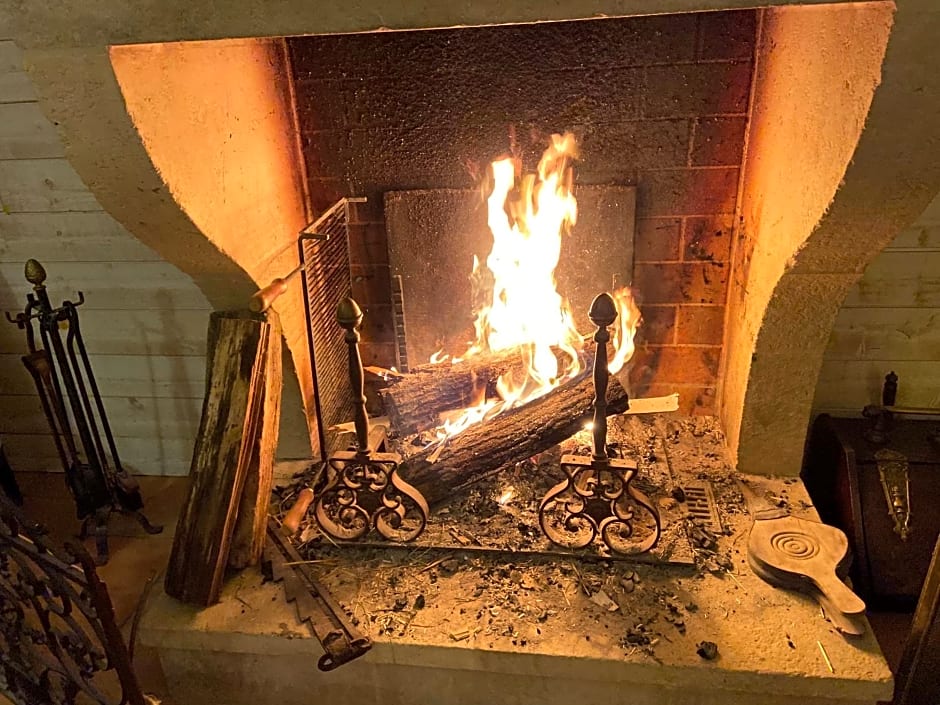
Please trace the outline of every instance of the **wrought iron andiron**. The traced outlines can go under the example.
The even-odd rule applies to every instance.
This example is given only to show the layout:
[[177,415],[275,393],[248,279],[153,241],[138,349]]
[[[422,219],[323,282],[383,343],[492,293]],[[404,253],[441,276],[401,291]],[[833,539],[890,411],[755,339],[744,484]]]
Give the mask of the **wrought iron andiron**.
[[[143,502],[137,482],[122,466],[81,334],[77,307],[85,302],[81,291],[77,303],[66,300],[58,309],[52,306],[45,286],[46,272],[38,261],[31,259],[26,263],[25,274],[35,293],[28,294],[25,310],[14,317],[7,313],[7,319],[25,331],[29,353],[21,358],[35,382],[40,400],[82,524],[82,538],[87,534],[90,523],[94,524],[98,565],[106,563],[109,557],[107,524],[111,511],[133,514],[148,534],[158,534],[163,527],[150,524],[142,512]],[[32,322],[37,320],[43,347],[37,347]],[[67,331],[63,342],[60,327],[63,323]],[[107,453],[99,429],[99,424],[107,445]],[[77,433],[81,451],[75,439]]]
[[358,345],[360,338],[359,329],[364,314],[353,299],[346,298],[337,306],[337,320],[345,332],[345,341],[348,347],[349,371],[353,395],[354,417],[357,444],[356,451],[337,451],[329,457],[328,464],[330,475],[327,484],[315,502],[315,515],[320,528],[333,538],[351,541],[362,539],[374,528],[386,540],[406,542],[416,539],[423,531],[427,523],[428,505],[421,492],[397,475],[401,459],[398,454],[376,452],[369,449],[369,419],[365,406],[364,373]]
[[[539,506],[539,522],[543,532],[553,543],[570,549],[587,547],[599,535],[604,545],[613,552],[624,554],[644,553],[654,547],[661,533],[660,516],[650,499],[630,484],[637,473],[637,464],[625,459],[609,457],[606,448],[607,432],[606,398],[609,380],[607,344],[611,337],[607,329],[615,321],[617,314],[613,298],[605,292],[594,299],[589,314],[591,320],[597,327],[594,337],[596,349],[593,371],[595,393],[593,423],[593,456],[563,455],[560,466],[566,478],[547,492]],[[637,520],[637,508],[649,515],[649,521],[641,524]]]

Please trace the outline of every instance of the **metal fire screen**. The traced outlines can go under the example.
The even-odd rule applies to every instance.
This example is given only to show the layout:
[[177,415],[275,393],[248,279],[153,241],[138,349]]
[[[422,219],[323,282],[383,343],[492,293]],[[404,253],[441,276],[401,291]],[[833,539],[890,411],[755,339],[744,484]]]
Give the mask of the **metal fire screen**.
[[314,394],[322,458],[345,446],[339,432],[330,429],[336,425],[347,422],[353,418],[353,405],[349,390],[347,357],[345,347],[336,343],[344,335],[336,320],[335,313],[339,302],[352,295],[348,239],[349,203],[365,202],[364,198],[341,199],[302,231],[299,238],[299,248],[310,361],[314,383]]

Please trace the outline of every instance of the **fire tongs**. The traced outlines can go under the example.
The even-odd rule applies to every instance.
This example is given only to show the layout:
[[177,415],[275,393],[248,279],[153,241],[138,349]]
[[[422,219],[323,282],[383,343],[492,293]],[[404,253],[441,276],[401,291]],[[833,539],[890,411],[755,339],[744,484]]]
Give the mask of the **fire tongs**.
[[[599,536],[607,549],[620,554],[635,554],[647,552],[657,544],[661,531],[659,513],[650,499],[631,484],[637,473],[637,464],[630,460],[609,457],[607,449],[607,394],[609,379],[607,344],[610,339],[608,328],[616,320],[617,312],[613,298],[607,292],[597,296],[592,303],[589,316],[597,328],[594,337],[596,348],[593,372],[595,395],[592,426],[593,451],[591,456],[568,454],[561,456],[561,467],[566,477],[546,493],[539,506],[539,522],[543,532],[553,543],[568,548],[584,548]],[[650,520],[639,526],[636,521],[637,509],[649,515]]]

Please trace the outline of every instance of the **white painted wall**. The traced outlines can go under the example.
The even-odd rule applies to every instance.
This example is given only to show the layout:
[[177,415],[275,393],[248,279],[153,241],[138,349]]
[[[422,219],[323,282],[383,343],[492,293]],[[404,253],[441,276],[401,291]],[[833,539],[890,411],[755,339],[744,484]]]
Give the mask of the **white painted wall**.
[[899,376],[898,405],[940,407],[940,195],[910,228],[902,232],[867,268],[862,278],[849,294],[838,315],[826,352],[815,395],[814,411],[857,417],[863,406],[880,402],[883,377],[893,369]]
[[[48,272],[47,286],[54,303],[76,298],[78,289],[84,292],[87,303],[79,310],[83,333],[124,466],[132,472],[153,475],[187,475],[200,416],[205,382],[205,340],[210,304],[189,277],[159,257],[108,215],[69,165],[55,126],[41,113],[33,85],[22,68],[22,54],[11,41],[0,41],[0,300],[0,311],[22,311],[30,286],[24,279],[23,266],[28,257],[38,258]],[[0,319],[0,436],[14,470],[61,470],[32,381],[19,359],[26,348],[24,333]]]

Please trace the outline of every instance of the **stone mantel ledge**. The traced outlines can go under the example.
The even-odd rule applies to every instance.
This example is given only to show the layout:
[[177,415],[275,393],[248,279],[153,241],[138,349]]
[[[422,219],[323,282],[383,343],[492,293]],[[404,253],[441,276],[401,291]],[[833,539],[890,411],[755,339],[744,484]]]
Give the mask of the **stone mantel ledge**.
[[[413,629],[403,638],[371,634],[376,642],[369,654],[328,674],[315,669],[321,649],[284,600],[280,584],[263,584],[260,572],[251,568],[227,582],[220,603],[204,610],[180,604],[160,591],[153,597],[141,624],[140,642],[159,651],[171,693],[184,705],[209,696],[215,702],[289,705],[306,702],[313,691],[325,702],[429,705],[437,693],[450,692],[449,703],[603,702],[658,703],[669,692],[669,703],[761,703],[874,703],[892,698],[892,675],[869,628],[863,637],[844,638],[821,615],[819,605],[805,597],[768,586],[753,575],[744,562],[749,521],[742,517],[730,537],[736,576],[697,575],[638,566],[645,590],[668,586],[697,603],[699,609],[685,616],[687,634],[669,633],[655,646],[655,660],[639,650],[631,654],[618,643],[629,623],[628,615],[601,615],[587,640],[582,630],[551,629],[552,619],[542,626],[544,634],[516,647],[509,637],[479,635],[460,642],[449,637],[453,625],[447,622],[458,606],[429,604],[421,613],[422,629]],[[747,481],[762,492],[788,492],[792,505],[812,515],[802,484],[751,476]],[[710,662],[697,657],[695,645],[706,638],[719,644],[720,658]],[[590,609],[594,606],[579,594],[573,608]],[[835,672],[829,671],[819,645],[823,646]],[[474,583],[462,572],[450,579]],[[230,689],[220,701],[219,689]]]

